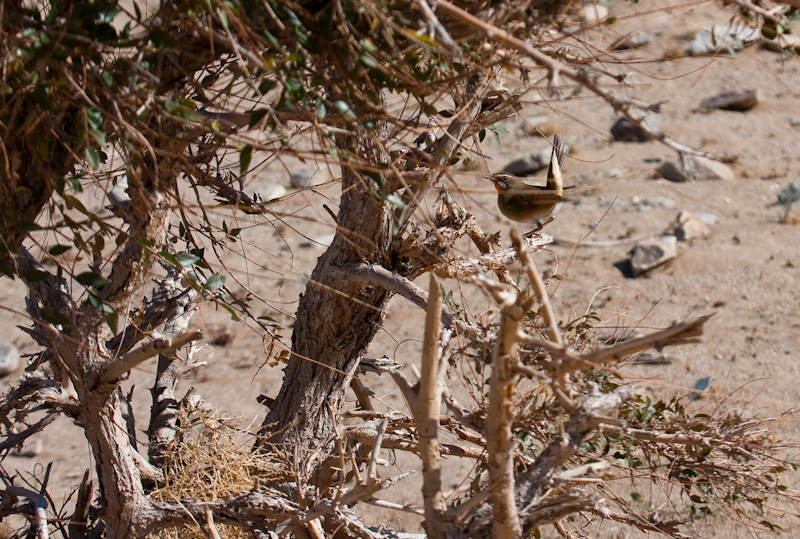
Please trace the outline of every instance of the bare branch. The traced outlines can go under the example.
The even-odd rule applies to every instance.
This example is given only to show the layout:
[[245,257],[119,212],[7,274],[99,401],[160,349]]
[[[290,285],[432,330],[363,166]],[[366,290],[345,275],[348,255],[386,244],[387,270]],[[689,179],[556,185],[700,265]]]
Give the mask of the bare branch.
[[115,384],[132,369],[148,359],[156,355],[163,355],[168,356],[187,344],[203,337],[203,332],[196,330],[175,337],[171,339],[165,338],[154,339],[119,359],[104,366],[98,379],[98,384]]
[[43,495],[28,489],[12,485],[6,487],[5,494],[13,496],[19,496],[28,498],[32,505],[34,510],[34,518],[36,526],[36,539],[48,539],[49,535],[46,512],[47,506],[47,500]]

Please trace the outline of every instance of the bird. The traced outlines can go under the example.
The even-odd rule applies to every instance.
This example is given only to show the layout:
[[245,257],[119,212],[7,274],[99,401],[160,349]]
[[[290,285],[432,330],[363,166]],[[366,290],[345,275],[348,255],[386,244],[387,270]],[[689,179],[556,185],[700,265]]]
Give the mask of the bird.
[[521,178],[505,172],[496,173],[488,177],[493,183],[498,193],[497,205],[502,214],[513,221],[536,224],[536,228],[525,234],[525,237],[537,232],[553,219],[553,215],[560,209],[564,196],[564,189],[561,168],[565,155],[564,140],[560,135],[555,135],[552,142],[553,146],[547,178],[546,186],[534,186],[524,183]]

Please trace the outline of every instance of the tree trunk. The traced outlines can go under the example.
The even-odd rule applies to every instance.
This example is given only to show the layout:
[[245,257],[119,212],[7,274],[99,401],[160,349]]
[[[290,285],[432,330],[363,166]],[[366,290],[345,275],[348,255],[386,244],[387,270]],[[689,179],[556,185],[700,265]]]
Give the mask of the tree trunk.
[[[324,443],[329,436],[343,401],[346,388],[361,356],[369,345],[383,321],[385,307],[392,294],[381,288],[354,282],[344,274],[347,269],[357,264],[370,263],[385,264],[390,246],[393,207],[379,196],[377,183],[357,168],[342,166],[342,194],[336,235],[330,246],[320,258],[298,306],[292,341],[292,356],[285,372],[282,388],[263,424],[262,434],[271,435],[268,444],[291,440],[304,440],[304,445],[316,445],[309,440]],[[354,135],[336,137],[340,151],[354,152],[361,163],[380,163],[383,159],[378,150]]]

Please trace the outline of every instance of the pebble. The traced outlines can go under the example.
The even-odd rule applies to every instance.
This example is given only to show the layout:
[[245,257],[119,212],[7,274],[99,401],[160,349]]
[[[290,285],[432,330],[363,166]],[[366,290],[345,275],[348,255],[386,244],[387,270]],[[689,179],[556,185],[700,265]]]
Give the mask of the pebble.
[[618,51],[635,49],[649,44],[653,36],[651,32],[644,30],[646,31],[640,31],[629,34],[618,40],[616,42],[613,46],[613,50]]
[[666,233],[674,235],[678,241],[687,242],[699,238],[704,238],[709,236],[711,231],[708,225],[699,218],[690,212],[686,211],[681,211],[676,217],[674,221],[667,229]]
[[692,155],[685,155],[685,169],[678,157],[670,159],[657,168],[656,171],[660,176],[669,181],[676,182],[684,182],[696,180],[733,180],[735,176],[731,168],[724,164],[704,157]]
[[[508,163],[503,169],[504,172],[518,176],[524,176],[531,175],[549,166],[550,161],[553,150],[552,146],[548,146],[540,150],[533,151],[527,155]],[[571,146],[565,142],[564,147],[565,153],[570,154]]]
[[[614,141],[621,142],[645,142],[651,140],[652,136],[648,132],[632,122],[631,120],[624,116],[619,118],[611,128],[610,131]],[[656,133],[659,129],[657,116],[653,113],[649,113],[644,115],[641,121],[647,128]]]
[[710,110],[717,109],[744,112],[753,108],[761,100],[761,94],[759,90],[749,90],[732,91],[724,92],[712,97],[702,100],[700,107],[703,110]]
[[20,354],[18,349],[12,344],[8,342],[0,341],[0,376],[4,376],[14,372],[18,369],[20,360]]
[[316,171],[308,168],[301,168],[291,172],[290,175],[290,182],[292,186],[298,189],[302,189],[309,186],[311,183]]
[[789,34],[782,34],[773,39],[762,39],[763,47],[771,51],[781,53],[788,52],[800,53],[800,36]]
[[687,53],[694,56],[711,54],[715,54],[724,49],[729,50],[739,50],[751,44],[761,37],[760,27],[750,27],[745,24],[737,24],[733,25],[723,24],[716,24],[698,31],[694,38],[687,49]]
[[275,184],[266,184],[256,190],[254,194],[260,198],[261,203],[266,203],[278,199],[287,193],[287,189],[281,185]]
[[664,236],[643,240],[636,244],[632,252],[631,261],[631,266],[634,276],[639,276],[672,259],[677,256],[677,238],[672,235],[664,235]]
[[605,6],[592,2],[583,6],[580,12],[580,19],[586,24],[592,24],[600,22],[608,17],[610,11]]

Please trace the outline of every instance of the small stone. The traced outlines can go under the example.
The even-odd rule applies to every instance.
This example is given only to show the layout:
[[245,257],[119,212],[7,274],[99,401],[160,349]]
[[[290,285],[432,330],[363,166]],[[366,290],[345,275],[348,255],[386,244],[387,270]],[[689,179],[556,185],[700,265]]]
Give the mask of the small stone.
[[298,189],[302,189],[309,186],[311,183],[315,173],[315,171],[307,168],[301,168],[297,170],[290,173],[290,182],[292,186]]
[[697,33],[687,49],[687,53],[694,56],[711,54],[715,54],[723,50],[735,51],[743,48],[751,44],[756,40],[760,38],[760,27],[750,27],[743,24],[730,25],[718,24],[701,30]]
[[[549,166],[550,161],[553,150],[550,145],[540,150],[532,152],[526,156],[515,160],[509,163],[504,167],[503,172],[519,176],[524,176],[531,175]],[[571,149],[569,144],[565,142],[564,147],[565,151],[568,155]]]
[[299,244],[299,246],[304,248],[317,247],[328,247],[332,242],[335,236],[335,233],[331,233],[329,234],[325,234],[312,238],[308,241]]
[[760,101],[760,90],[745,90],[724,92],[712,97],[704,99],[700,105],[700,109],[707,110],[718,109],[743,112],[751,109]]
[[0,341],[0,376],[4,376],[14,372],[18,369],[20,358],[19,350],[12,343]]
[[683,166],[678,158],[673,158],[667,161],[655,170],[657,173],[666,180],[676,182],[684,182],[696,180],[733,180],[735,176],[731,168],[724,164],[704,157],[692,155],[686,155],[684,158],[686,166]]
[[232,330],[227,327],[220,327],[222,328],[217,328],[211,331],[210,340],[211,344],[219,347],[223,347],[228,345],[232,343],[234,339],[234,335]]
[[632,50],[649,44],[652,38],[652,34],[647,31],[639,31],[627,35],[615,42],[612,46],[612,50],[618,51],[623,50]]
[[653,207],[672,208],[675,204],[674,200],[668,197],[658,197],[644,198],[636,196],[631,199],[631,206],[637,208]]
[[586,24],[592,24],[600,22],[608,17],[610,11],[606,7],[597,3],[588,3],[582,7],[580,14],[581,20]]
[[677,238],[672,235],[665,235],[660,237],[643,240],[634,247],[631,258],[631,266],[634,276],[639,276],[661,265],[677,256]]
[[800,53],[800,36],[789,34],[784,34],[777,36],[773,39],[762,39],[763,47],[771,51],[782,53],[785,51],[797,53]]
[[540,133],[549,134],[554,131],[554,126],[550,119],[546,116],[533,116],[525,118],[521,121],[521,126],[524,132],[528,135],[534,136]]
[[713,213],[709,212],[700,212],[695,215],[702,221],[702,222],[709,226],[715,225],[719,220],[717,216]]
[[677,216],[675,220],[668,228],[666,233],[674,235],[678,241],[688,242],[697,238],[704,238],[709,236],[711,232],[708,225],[692,213],[687,211],[681,211]]
[[287,193],[287,189],[281,185],[275,184],[266,184],[256,190],[254,194],[262,203],[266,203],[278,199]]
[[[612,127],[610,131],[614,141],[621,142],[644,142],[652,140],[652,135],[646,130],[633,123],[631,120],[623,116],[618,119]],[[659,129],[657,116],[653,113],[648,113],[643,116],[641,123],[649,130],[657,133]]]

